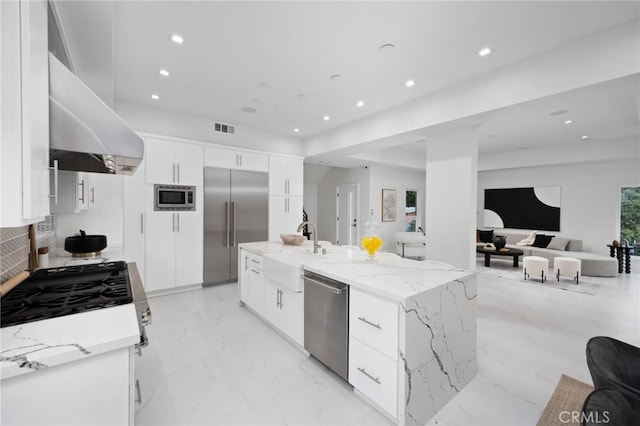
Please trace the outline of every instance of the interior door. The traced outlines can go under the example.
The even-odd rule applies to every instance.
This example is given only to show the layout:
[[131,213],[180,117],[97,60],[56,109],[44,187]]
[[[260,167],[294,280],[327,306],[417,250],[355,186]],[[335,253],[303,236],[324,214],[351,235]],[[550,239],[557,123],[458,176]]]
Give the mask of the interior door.
[[230,234],[231,202],[230,196],[231,186],[230,170],[226,169],[206,167],[204,171],[204,247],[203,272],[205,284],[227,283],[231,276],[236,274],[236,270],[231,275],[230,264],[230,248],[232,243]]
[[238,243],[264,241],[268,240],[268,220],[269,182],[267,173],[237,170],[231,170],[231,225],[230,280],[237,280]]
[[337,237],[337,244],[342,245],[359,245],[358,232],[358,213],[359,209],[358,184],[347,184],[336,186],[337,206],[337,217],[336,221]]

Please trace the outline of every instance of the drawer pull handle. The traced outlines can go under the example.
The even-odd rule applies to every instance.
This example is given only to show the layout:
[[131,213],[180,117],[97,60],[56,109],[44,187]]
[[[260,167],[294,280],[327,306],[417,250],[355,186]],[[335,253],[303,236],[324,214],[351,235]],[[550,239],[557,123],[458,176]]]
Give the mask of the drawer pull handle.
[[381,324],[376,324],[369,321],[366,318],[362,317],[358,317],[359,320],[369,325],[378,329],[379,329],[383,328],[379,325]]
[[364,368],[357,367],[357,370],[378,384],[382,384],[381,383],[379,379],[380,378],[374,377],[368,373],[366,371]]
[[250,259],[251,262],[257,264],[261,263],[259,261],[254,259]]
[[259,275],[259,272],[256,270],[252,268],[251,267],[251,272],[252,272]]

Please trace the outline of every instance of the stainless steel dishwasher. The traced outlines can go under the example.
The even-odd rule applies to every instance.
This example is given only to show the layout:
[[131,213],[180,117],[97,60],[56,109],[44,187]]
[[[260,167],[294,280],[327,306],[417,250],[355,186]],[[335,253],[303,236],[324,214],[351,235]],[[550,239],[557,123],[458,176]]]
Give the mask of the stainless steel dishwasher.
[[345,380],[348,380],[348,325],[349,289],[348,285],[309,271],[304,271],[304,347],[309,353]]

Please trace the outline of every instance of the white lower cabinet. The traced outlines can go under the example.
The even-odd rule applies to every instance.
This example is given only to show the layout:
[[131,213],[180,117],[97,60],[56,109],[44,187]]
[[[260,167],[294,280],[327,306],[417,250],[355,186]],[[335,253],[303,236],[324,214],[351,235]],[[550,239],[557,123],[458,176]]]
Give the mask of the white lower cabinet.
[[134,348],[123,348],[71,362],[2,380],[2,394],[0,416],[0,425],[133,425],[132,400],[136,397],[130,393],[135,387],[131,354]]
[[188,212],[154,212],[145,212],[146,225],[145,246],[146,246],[145,259],[146,268],[145,285],[147,291],[163,290],[181,286],[202,283],[203,278],[203,248],[202,211]]
[[262,257],[246,251],[240,248],[239,255],[239,266],[240,270],[239,273],[240,297],[241,301],[252,308],[253,310],[262,315],[264,311],[264,303],[265,293],[264,278],[262,268]]
[[395,419],[397,416],[397,394],[398,390],[397,361],[389,358],[386,356],[354,338],[349,338],[349,382],[359,391],[373,402],[383,409]]
[[304,292],[294,292],[283,287],[268,279],[264,280],[264,317],[268,320],[281,331],[299,345],[304,346]]
[[349,381],[355,388],[394,418],[397,418],[398,372],[398,305],[394,302],[388,301],[351,287],[350,292],[349,327]]

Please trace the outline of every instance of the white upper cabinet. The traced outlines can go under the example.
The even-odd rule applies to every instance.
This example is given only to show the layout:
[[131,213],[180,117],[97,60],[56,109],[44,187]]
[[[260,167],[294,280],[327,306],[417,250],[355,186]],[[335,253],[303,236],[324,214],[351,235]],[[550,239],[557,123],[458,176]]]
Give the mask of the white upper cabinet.
[[253,171],[268,172],[269,168],[269,162],[268,155],[260,153],[228,149],[216,147],[207,147],[205,150],[205,158],[204,165],[207,167],[215,167],[233,169],[237,169]]
[[146,182],[156,184],[173,184],[203,186],[203,148],[201,145],[177,142],[166,140],[148,138],[145,145],[146,175]]
[[283,157],[275,156],[269,156],[269,191],[270,195],[303,196],[303,181],[304,177],[303,170],[303,160],[298,158]]
[[0,49],[2,56],[0,63],[1,84],[0,109],[1,113],[0,140],[0,227],[20,226],[42,220],[50,212],[49,201],[49,103],[47,22],[47,2],[43,0],[26,1],[0,1]]

